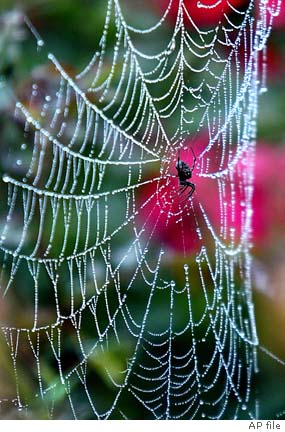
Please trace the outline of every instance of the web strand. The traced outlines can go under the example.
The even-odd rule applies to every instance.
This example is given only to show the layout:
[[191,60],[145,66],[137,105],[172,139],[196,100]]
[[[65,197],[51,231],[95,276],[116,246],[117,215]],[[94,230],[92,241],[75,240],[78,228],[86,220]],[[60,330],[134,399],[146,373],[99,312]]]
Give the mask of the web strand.
[[[66,402],[66,418],[85,418],[106,419],[142,417],[147,419],[256,418],[256,402],[252,384],[258,369],[256,352],[259,345],[252,301],[250,267],[253,168],[259,91],[259,57],[269,35],[274,14],[264,2],[260,6],[263,12],[267,6],[267,21],[254,14],[254,1],[240,8],[230,2],[216,25],[205,28],[193,18],[186,2],[180,1],[171,31],[165,24],[176,5],[171,0],[157,22],[148,28],[138,28],[125,17],[124,8],[119,0],[109,0],[106,4],[106,17],[100,42],[86,67],[73,78],[52,53],[47,53],[47,60],[52,65],[53,83],[43,96],[39,82],[33,82],[30,99],[16,102],[15,118],[23,128],[29,162],[23,176],[7,172],[2,179],[7,194],[5,222],[0,242],[1,274],[1,291],[5,302],[18,295],[21,276],[27,278],[29,311],[22,326],[13,315],[1,326],[11,357],[15,385],[13,402],[17,409],[32,412],[40,400],[49,418],[57,418],[57,397]],[[185,161],[191,166],[192,146],[198,161],[192,174],[196,189],[190,200],[180,196],[175,167],[179,148]],[[36,392],[32,391],[28,398],[24,394],[22,354],[27,352]],[[210,7],[201,5],[201,13],[210,14],[221,2]],[[144,42],[155,39],[164,41],[152,47]],[[40,42],[38,34],[28,20],[28,26]]]

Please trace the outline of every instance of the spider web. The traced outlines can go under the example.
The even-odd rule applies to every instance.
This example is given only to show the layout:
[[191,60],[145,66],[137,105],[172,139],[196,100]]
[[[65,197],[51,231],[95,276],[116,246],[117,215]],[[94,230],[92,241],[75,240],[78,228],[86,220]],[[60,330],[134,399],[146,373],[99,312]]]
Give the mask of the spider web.
[[[258,369],[257,358],[258,343],[251,290],[251,207],[258,96],[264,89],[264,70],[260,70],[259,58],[263,55],[277,5],[250,2],[246,7],[228,3],[222,19],[210,28],[199,28],[186,5],[180,1],[175,22],[170,30],[166,20],[174,6],[171,1],[156,24],[148,28],[138,28],[126,14],[124,4],[116,0],[109,0],[106,4],[105,24],[96,52],[84,70],[76,75],[69,73],[54,54],[47,53],[53,84],[43,92],[38,79],[34,80],[29,99],[19,98],[16,104],[16,120],[24,129],[23,151],[30,158],[24,176],[6,172],[1,179],[8,195],[1,239],[1,288],[4,303],[17,300],[27,307],[26,322],[20,324],[12,313],[2,327],[14,373],[14,396],[2,399],[2,403],[10,403],[30,416],[107,419],[130,418],[180,419],[205,418],[257,418],[259,406],[252,385]],[[183,160],[192,166],[191,146],[198,160],[192,177],[197,189],[189,201],[180,193],[175,168],[179,148]],[[23,277],[30,289],[25,297],[20,293]],[[41,49],[45,44],[27,19]],[[212,7],[199,3],[202,13],[211,14]],[[28,374],[35,385],[27,390],[25,383]],[[32,145],[32,157],[27,150]]]

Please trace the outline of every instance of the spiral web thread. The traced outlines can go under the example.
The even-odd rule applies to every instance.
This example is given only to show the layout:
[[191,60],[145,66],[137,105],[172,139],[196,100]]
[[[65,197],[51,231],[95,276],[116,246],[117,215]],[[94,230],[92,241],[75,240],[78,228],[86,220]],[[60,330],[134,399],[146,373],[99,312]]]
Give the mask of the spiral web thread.
[[[222,21],[208,29],[200,29],[181,0],[176,21],[170,32],[167,22],[171,1],[160,20],[150,28],[140,29],[128,23],[119,0],[109,0],[106,4],[105,24],[97,51],[85,69],[75,77],[68,73],[55,55],[48,53],[53,85],[43,96],[37,82],[32,85],[30,102],[19,100],[16,105],[16,120],[25,126],[23,152],[32,142],[33,151],[24,177],[4,173],[2,186],[7,189],[6,219],[3,225],[0,250],[2,266],[1,287],[4,302],[8,302],[19,292],[23,275],[29,280],[29,306],[25,327],[19,326],[14,315],[2,326],[14,371],[15,395],[7,401],[33,415],[34,404],[42,405],[46,416],[56,418],[58,394],[64,402],[66,418],[132,418],[135,413],[142,418],[168,419],[217,418],[256,418],[260,410],[251,385],[258,369],[256,352],[258,344],[251,293],[250,270],[251,204],[258,95],[265,90],[259,58],[264,51],[278,4],[254,3],[240,9],[229,2]],[[190,200],[177,199],[178,183],[174,178],[178,147],[187,150],[189,135],[197,157],[195,172],[198,187]],[[180,228],[183,259],[172,264],[173,254],[165,241],[158,242],[156,232],[173,221]],[[219,226],[211,220],[205,201],[199,195],[199,178],[217,191],[215,205]],[[23,374],[31,374],[34,384],[29,399],[23,392]],[[198,249],[192,252],[187,229],[194,224]],[[47,358],[56,374],[49,383],[45,371]],[[203,148],[195,148],[195,139],[201,131],[206,137]],[[28,21],[40,49],[44,44]],[[211,9],[199,2],[202,13],[211,14]],[[161,40],[158,52],[157,46],[145,41]],[[39,114],[32,108],[40,104]],[[142,218],[143,211],[150,208],[148,214]],[[23,352],[30,363],[23,361]]]

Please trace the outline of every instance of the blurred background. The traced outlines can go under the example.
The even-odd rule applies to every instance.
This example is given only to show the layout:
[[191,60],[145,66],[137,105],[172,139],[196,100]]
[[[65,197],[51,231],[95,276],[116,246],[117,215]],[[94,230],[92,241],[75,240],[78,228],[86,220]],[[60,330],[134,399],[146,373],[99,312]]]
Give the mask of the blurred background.
[[[254,214],[253,225],[253,253],[252,272],[256,318],[260,344],[285,362],[285,160],[285,126],[284,122],[285,102],[285,6],[283,2],[280,15],[275,20],[267,51],[267,91],[260,97],[255,175],[255,189],[253,201]],[[45,59],[34,55],[35,45],[24,22],[24,15],[27,15],[41,36],[49,50],[54,53],[68,71],[73,75],[84,67],[92,56],[94,48],[98,44],[105,17],[105,7],[102,7],[102,1],[84,0],[80,1],[68,0],[28,0],[22,1],[2,0],[0,4],[0,175],[7,171],[17,173],[25,172],[25,163],[18,148],[22,138],[17,124],[13,119],[15,98],[19,95],[23,98],[28,97],[31,81],[30,71],[39,79],[44,89],[52,87],[53,76]],[[260,371],[257,380],[258,396],[264,408],[262,418],[285,418],[285,366],[269,357],[263,351],[259,351]],[[1,336],[0,341],[0,418],[20,418],[21,414],[5,406],[4,398],[13,393],[12,387],[13,375],[10,363],[5,361],[7,350],[6,343]],[[161,0],[157,2],[128,0],[124,2],[126,9],[131,14],[134,7],[139,18],[146,26],[160,16],[168,1]],[[0,296],[0,323],[5,323],[10,314],[16,316],[20,327],[24,326],[26,310],[18,299],[5,306]],[[107,361],[115,367],[128,353],[127,343],[124,354],[115,352],[102,362]],[[65,405],[60,403],[62,395],[56,395],[57,417],[65,419]],[[94,367],[98,375],[104,380],[101,363],[97,361]],[[33,385],[27,376],[25,387],[28,395],[32,391]],[[42,373],[50,378],[54,372],[49,368],[47,359],[46,369]],[[20,299],[25,298],[25,283],[21,288]],[[40,409],[34,413],[35,418],[44,417]],[[200,17],[202,26],[208,24],[204,17]],[[168,18],[170,28],[173,23],[171,13]],[[0,200],[4,199],[4,193],[0,189]],[[15,158],[15,152],[19,152],[19,159]],[[1,206],[0,211],[1,218],[4,211]],[[201,11],[197,9],[197,20]]]

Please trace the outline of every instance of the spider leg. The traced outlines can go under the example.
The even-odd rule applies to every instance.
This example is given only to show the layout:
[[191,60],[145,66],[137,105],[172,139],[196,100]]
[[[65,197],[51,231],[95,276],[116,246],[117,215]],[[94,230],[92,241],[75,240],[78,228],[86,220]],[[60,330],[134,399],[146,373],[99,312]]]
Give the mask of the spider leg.
[[190,199],[193,194],[193,192],[195,191],[191,190],[188,195],[187,198]]
[[196,157],[194,151],[192,147],[190,147],[193,155],[193,164],[191,170],[191,174],[193,170],[194,170],[196,161]]
[[188,201],[188,194],[181,200],[181,204],[182,204],[186,201]]
[[191,188],[190,193],[189,191],[188,198],[189,198],[191,197],[195,190],[195,185],[193,183],[189,182],[187,182],[189,187]]
[[181,204],[182,204],[188,201],[191,195],[187,194],[181,202]]
[[[182,202],[184,202],[186,200],[190,199],[193,194],[195,190],[195,186],[194,184],[190,182],[185,182],[187,183],[186,187],[189,187],[191,190],[189,192],[185,197]],[[185,191],[185,188],[184,189]]]
[[180,180],[180,186],[179,193],[181,194],[185,191],[188,186],[187,182],[188,183],[186,180]]
[[185,185],[180,188],[179,193],[180,195],[187,189],[188,185]]

